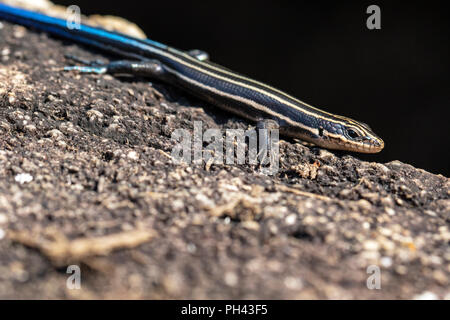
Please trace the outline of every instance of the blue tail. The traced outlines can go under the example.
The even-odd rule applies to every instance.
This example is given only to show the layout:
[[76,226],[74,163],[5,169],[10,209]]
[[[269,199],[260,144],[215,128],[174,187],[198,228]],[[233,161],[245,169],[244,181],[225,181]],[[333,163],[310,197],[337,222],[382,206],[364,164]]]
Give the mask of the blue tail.
[[166,45],[147,39],[143,40],[135,38],[119,33],[109,31],[96,27],[92,27],[82,24],[77,28],[69,30],[67,21],[63,19],[52,17],[42,14],[10,6],[0,3],[0,19],[8,21],[49,33],[66,39],[88,45],[105,51],[112,52],[124,57],[140,59],[151,58],[155,57],[154,49],[164,50],[168,49]]

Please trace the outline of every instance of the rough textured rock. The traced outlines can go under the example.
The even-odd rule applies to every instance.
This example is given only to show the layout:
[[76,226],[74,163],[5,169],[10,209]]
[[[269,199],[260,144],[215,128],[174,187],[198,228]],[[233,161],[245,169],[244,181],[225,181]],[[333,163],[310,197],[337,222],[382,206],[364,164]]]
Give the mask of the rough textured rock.
[[[450,184],[448,178],[432,174],[397,161],[384,164],[364,162],[352,156],[304,146],[296,141],[280,141],[280,171],[274,176],[261,175],[254,165],[176,165],[169,156],[174,144],[170,137],[175,128],[192,129],[193,121],[200,120],[208,128],[249,128],[249,123],[228,115],[169,86],[134,78],[64,73],[59,70],[67,63],[63,55],[69,53],[91,59],[105,59],[94,52],[2,21],[0,34],[0,298],[357,298],[449,298],[450,254],[449,244]],[[68,290],[66,266],[80,264],[82,273],[81,290]],[[370,264],[381,268],[381,290],[369,290],[366,285]]]

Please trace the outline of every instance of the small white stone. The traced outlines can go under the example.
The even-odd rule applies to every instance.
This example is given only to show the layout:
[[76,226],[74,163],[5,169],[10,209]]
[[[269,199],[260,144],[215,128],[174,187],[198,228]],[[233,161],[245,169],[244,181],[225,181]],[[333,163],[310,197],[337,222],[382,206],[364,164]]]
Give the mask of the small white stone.
[[395,215],[395,213],[396,213],[394,209],[387,207],[386,206],[385,211],[386,213],[391,216]]
[[136,154],[138,153],[134,151],[130,151],[127,155],[128,158],[134,160],[138,160],[139,158],[138,154]]
[[379,249],[379,245],[377,241],[372,240],[368,240],[364,242],[363,246],[365,250],[372,251],[377,251]]
[[190,253],[195,253],[195,252],[197,248],[195,244],[191,243],[190,243],[188,244],[187,245],[187,251]]
[[288,215],[285,219],[286,224],[288,225],[292,225],[296,222],[297,218],[295,214],[290,214],[292,215]]
[[303,284],[302,280],[296,277],[293,277],[289,276],[284,279],[284,285],[288,288],[292,290],[299,290],[303,288]]
[[5,231],[2,229],[0,229],[0,240],[2,240],[5,236]]
[[73,184],[75,185],[71,185],[70,187],[72,190],[76,190],[80,191],[84,190],[84,189],[83,185],[79,184]]
[[178,199],[177,199],[172,202],[172,208],[175,210],[180,210],[184,208],[184,202],[182,200]]
[[15,181],[20,183],[20,184],[32,182],[33,178],[30,174],[26,173],[20,173],[22,174],[17,174],[15,177]]
[[442,264],[442,258],[438,256],[434,255],[432,256],[430,256],[430,262],[433,264],[439,265]]
[[0,55],[5,56],[9,55],[11,51],[10,50],[9,48],[4,48],[0,53]]
[[434,293],[430,291],[426,291],[420,294],[416,295],[415,295],[413,299],[416,300],[437,300],[438,298],[438,296]]
[[380,261],[381,265],[386,268],[388,268],[392,266],[392,258],[390,257],[385,256],[380,259]]
[[23,38],[25,34],[26,30],[24,27],[20,26],[15,26],[13,32],[13,36],[18,39]]
[[224,280],[226,284],[230,286],[234,286],[238,283],[238,279],[237,275],[233,272],[226,272],[225,275]]
[[434,211],[428,210],[423,211],[428,215],[434,217],[438,216],[437,215]]

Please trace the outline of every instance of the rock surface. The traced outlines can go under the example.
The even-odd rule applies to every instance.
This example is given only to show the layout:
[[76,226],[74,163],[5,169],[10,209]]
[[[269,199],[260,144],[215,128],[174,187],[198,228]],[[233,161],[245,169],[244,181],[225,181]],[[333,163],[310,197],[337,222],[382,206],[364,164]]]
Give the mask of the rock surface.
[[[432,174],[397,161],[384,164],[364,162],[352,156],[304,146],[296,141],[280,141],[280,169],[274,177],[260,174],[254,165],[176,165],[170,155],[174,142],[170,135],[177,127],[192,130],[194,120],[209,128],[250,128],[245,121],[232,117],[169,86],[134,78],[76,74],[61,72],[67,53],[90,59],[105,59],[95,52],[1,21],[0,34],[0,298],[251,298],[256,299],[375,298],[449,298],[450,254],[450,183],[448,178]],[[80,291],[66,287],[68,265],[80,265],[82,277]],[[371,282],[374,265],[381,272],[381,289],[368,290],[367,281]]]

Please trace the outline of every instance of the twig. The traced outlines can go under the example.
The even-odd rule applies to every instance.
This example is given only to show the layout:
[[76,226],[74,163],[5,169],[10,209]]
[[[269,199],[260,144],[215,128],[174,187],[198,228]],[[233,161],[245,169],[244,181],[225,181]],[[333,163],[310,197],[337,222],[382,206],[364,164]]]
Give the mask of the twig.
[[11,240],[22,244],[29,247],[37,249],[57,265],[63,265],[70,261],[80,261],[90,257],[109,254],[110,252],[118,249],[133,248],[147,242],[155,236],[155,232],[148,230],[137,230],[122,232],[105,236],[92,238],[93,237],[80,238],[73,240],[69,240],[61,233],[55,230],[49,230],[48,235],[52,240],[45,238],[43,240],[42,235],[38,235],[23,231],[12,231],[8,232],[8,236]]

